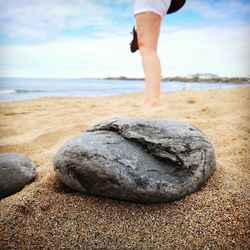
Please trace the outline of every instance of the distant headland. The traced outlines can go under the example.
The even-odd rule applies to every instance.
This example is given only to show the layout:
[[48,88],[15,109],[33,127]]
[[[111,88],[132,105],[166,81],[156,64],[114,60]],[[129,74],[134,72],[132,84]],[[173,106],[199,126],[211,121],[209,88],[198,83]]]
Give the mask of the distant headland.
[[[220,77],[214,74],[209,73],[205,73],[203,74],[192,74],[182,77],[183,76],[168,77],[164,77],[163,76],[162,81],[166,81],[185,82],[204,82],[219,83],[217,82],[226,83],[250,83],[250,77]],[[144,78],[133,78],[122,76],[118,77],[111,77],[103,78],[106,80],[144,80]]]

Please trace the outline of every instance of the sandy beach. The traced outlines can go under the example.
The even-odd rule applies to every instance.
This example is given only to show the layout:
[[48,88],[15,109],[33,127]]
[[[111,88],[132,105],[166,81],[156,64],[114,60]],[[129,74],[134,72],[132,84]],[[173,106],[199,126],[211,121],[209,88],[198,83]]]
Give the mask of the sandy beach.
[[[249,220],[250,216],[247,195],[249,189],[250,161],[249,151],[250,147],[249,135],[250,131],[250,88],[228,88],[228,89],[180,91],[162,93],[162,105],[147,112],[138,111],[136,104],[142,100],[143,94],[134,94],[100,97],[49,97],[38,99],[5,103],[0,103],[0,152],[18,152],[28,155],[38,166],[38,175],[34,182],[18,193],[0,201],[0,249],[163,249],[248,249],[250,244],[249,235]],[[181,200],[169,203],[148,205],[113,200],[74,192],[62,184],[56,177],[53,169],[52,160],[55,153],[67,140],[85,130],[97,122],[113,117],[150,118],[182,121],[190,123],[202,130],[208,137],[215,148],[217,163],[217,169],[206,185],[199,191]]]

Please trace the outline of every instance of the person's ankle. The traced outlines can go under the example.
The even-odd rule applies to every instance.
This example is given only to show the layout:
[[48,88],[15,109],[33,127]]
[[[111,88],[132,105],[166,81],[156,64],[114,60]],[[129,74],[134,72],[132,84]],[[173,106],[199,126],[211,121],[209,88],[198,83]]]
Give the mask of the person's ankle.
[[160,100],[158,99],[145,99],[143,105],[146,104],[152,106],[159,106],[160,104]]
[[146,110],[152,108],[160,106],[160,100],[145,100],[141,106],[140,104],[140,109],[142,110]]

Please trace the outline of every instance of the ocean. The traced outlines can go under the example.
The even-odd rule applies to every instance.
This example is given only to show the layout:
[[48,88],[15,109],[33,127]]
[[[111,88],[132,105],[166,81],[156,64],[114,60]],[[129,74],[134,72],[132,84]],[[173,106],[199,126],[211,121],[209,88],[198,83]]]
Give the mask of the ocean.
[[[100,96],[122,94],[127,93],[140,92],[144,92],[144,81],[140,80],[116,80],[94,79],[80,78],[82,79],[56,79],[34,78],[0,78],[0,102],[19,100],[31,99],[52,96]],[[161,89],[163,91],[189,90],[200,89],[212,89],[219,88],[240,87],[249,86],[249,84],[229,83],[221,83],[177,82],[162,82]]]

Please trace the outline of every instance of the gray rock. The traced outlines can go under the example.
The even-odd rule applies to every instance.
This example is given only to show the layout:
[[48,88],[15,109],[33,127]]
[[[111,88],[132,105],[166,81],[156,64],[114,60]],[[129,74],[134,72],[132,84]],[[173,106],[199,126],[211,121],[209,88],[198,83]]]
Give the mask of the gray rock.
[[214,151],[212,145],[207,138],[205,134],[198,129],[189,124],[175,121],[147,120],[117,119],[113,119],[96,125],[67,142],[56,154],[53,162],[55,171],[59,177],[65,184],[73,189],[86,193],[112,198],[148,203],[155,203],[176,200],[198,190],[208,179],[212,174],[215,169],[216,164]]
[[1,154],[0,155],[0,199],[1,199],[8,196],[13,194],[21,190],[25,185],[29,183],[34,179],[37,174],[36,165],[33,163],[31,159],[26,156],[22,154],[16,153],[3,153]]

